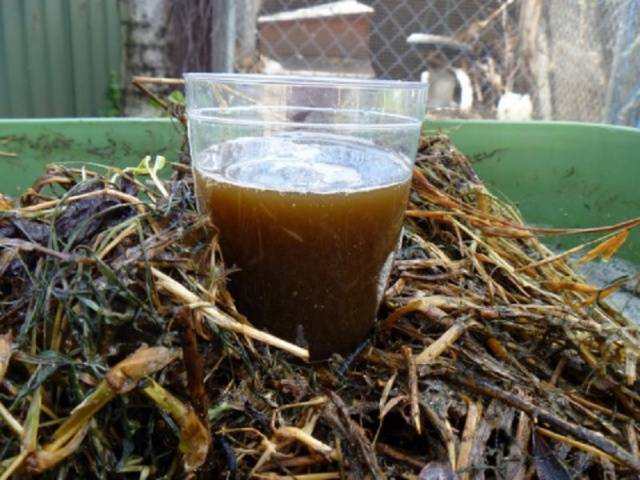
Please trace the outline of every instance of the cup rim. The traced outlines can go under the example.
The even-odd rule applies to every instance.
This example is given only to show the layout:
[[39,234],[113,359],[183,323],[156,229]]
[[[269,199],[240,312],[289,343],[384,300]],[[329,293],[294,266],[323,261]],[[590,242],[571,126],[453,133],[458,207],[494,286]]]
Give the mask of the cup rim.
[[[219,108],[214,107],[201,109],[194,111],[187,110],[187,118],[206,123],[210,122],[216,124],[254,127],[258,126],[281,127],[285,129],[324,130],[328,128],[332,130],[345,129],[351,131],[365,131],[396,130],[404,128],[413,128],[421,126],[423,121],[413,117],[392,113],[355,109],[340,109],[341,113],[359,115],[363,114],[372,117],[369,121],[339,122],[335,123],[331,122],[302,122],[287,120],[268,120],[228,116],[229,113],[245,112],[250,113],[258,111],[279,111],[283,113],[299,107],[291,106],[239,106],[235,107]],[[305,107],[309,111],[324,111],[332,109]],[[383,120],[382,122],[372,122],[373,116]],[[203,110],[208,114],[202,114]]]
[[397,80],[366,79],[360,78],[332,76],[275,75],[257,74],[221,73],[194,72],[188,72],[183,74],[185,81],[196,80],[215,81],[223,83],[267,85],[288,85],[310,87],[346,87],[355,89],[408,90],[427,90],[428,84],[424,82]]

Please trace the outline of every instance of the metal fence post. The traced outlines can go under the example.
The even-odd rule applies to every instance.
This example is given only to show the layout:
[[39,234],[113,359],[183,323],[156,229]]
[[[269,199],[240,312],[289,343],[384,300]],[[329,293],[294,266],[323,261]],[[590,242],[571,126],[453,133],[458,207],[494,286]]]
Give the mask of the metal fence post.
[[236,18],[236,11],[235,0],[219,0],[212,2],[212,10],[211,51],[211,67],[213,72],[232,72],[234,64],[234,57],[236,29],[235,30]]

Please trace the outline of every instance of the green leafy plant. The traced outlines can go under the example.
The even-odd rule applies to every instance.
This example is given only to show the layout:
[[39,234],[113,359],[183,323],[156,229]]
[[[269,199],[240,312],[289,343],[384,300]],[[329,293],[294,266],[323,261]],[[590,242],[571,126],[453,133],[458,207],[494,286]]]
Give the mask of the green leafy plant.
[[[167,96],[167,100],[171,103],[178,106],[185,106],[185,96],[181,90],[173,90]],[[148,103],[151,107],[160,112],[160,116],[171,116],[171,114],[165,110],[165,108],[152,98]]]
[[122,107],[122,87],[118,76],[115,71],[111,71],[104,101],[105,106],[101,111],[102,116],[111,117],[122,116],[123,112]]

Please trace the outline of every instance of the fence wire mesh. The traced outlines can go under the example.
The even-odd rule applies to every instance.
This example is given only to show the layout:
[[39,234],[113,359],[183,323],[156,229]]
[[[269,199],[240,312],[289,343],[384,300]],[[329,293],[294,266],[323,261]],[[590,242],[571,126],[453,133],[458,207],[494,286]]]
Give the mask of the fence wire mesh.
[[[537,95],[541,102],[540,109],[544,117],[590,121],[603,121],[639,126],[638,115],[640,76],[640,42],[638,38],[640,22],[640,3],[636,0],[608,0],[596,2],[567,2],[553,1],[547,2],[545,14],[546,32],[539,37],[537,57],[538,65]],[[572,8],[567,8],[567,3],[576,3]]]
[[523,120],[530,118],[609,122],[640,126],[640,2],[636,0],[237,0],[235,4],[235,71],[311,75],[325,74],[388,79],[422,80],[430,83],[430,111],[432,115]]

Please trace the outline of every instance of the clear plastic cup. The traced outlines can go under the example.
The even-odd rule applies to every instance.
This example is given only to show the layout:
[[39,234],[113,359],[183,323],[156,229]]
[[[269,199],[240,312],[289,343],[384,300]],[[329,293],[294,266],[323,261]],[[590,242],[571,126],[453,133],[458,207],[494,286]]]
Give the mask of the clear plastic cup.
[[228,285],[240,310],[253,324],[310,349],[311,359],[323,359],[334,353],[347,354],[362,341],[373,325],[400,233],[425,106],[426,84],[417,82],[375,81],[335,78],[185,73],[189,139],[199,208],[210,216],[220,231],[222,254],[230,272]]

